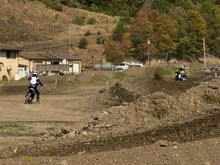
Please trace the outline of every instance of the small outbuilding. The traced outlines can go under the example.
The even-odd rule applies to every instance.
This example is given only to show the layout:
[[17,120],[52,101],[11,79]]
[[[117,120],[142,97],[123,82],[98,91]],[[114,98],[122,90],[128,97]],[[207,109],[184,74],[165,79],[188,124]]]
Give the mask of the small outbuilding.
[[61,71],[67,74],[80,74],[81,72],[81,59],[75,56],[70,55],[65,53],[59,52],[60,53],[48,52],[22,52],[19,56],[19,64],[22,65],[27,65],[27,72],[33,72],[31,71],[36,70],[39,72],[50,74],[56,73]]

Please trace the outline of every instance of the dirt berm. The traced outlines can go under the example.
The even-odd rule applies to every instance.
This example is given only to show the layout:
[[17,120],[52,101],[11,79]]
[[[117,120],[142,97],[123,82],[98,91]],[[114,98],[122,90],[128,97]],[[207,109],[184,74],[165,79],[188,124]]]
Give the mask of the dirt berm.
[[[220,137],[220,80],[217,79],[201,83],[201,79],[195,79],[199,81],[194,83],[190,82],[192,84],[185,87],[182,91],[178,89],[180,85],[175,86],[175,83],[188,83],[186,82],[177,82],[173,83],[172,91],[164,89],[162,92],[155,91],[154,93],[143,92],[139,92],[134,87],[132,90],[121,82],[116,84],[108,90],[101,94],[104,98],[108,92],[108,98],[114,100],[117,105],[94,114],[87,119],[74,124],[71,128],[63,128],[54,135],[48,135],[34,141],[32,145],[18,145],[15,152],[13,147],[5,149],[1,151],[2,158],[17,156],[62,156],[74,154],[81,152],[85,153],[110,150],[114,150],[122,148],[128,148],[153,143],[159,140],[176,141],[181,143],[189,141],[198,140],[211,137]],[[168,80],[167,84],[171,83]],[[174,92],[176,94],[170,95]],[[154,86],[155,84],[150,85]]]

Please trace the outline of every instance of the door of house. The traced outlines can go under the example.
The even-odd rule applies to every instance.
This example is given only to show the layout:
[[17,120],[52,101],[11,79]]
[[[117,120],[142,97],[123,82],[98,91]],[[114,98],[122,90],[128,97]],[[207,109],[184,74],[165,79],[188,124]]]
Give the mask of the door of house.
[[80,66],[79,62],[74,62],[73,65],[73,73],[78,74],[80,74]]
[[71,63],[69,66],[69,73],[73,73],[73,65]]

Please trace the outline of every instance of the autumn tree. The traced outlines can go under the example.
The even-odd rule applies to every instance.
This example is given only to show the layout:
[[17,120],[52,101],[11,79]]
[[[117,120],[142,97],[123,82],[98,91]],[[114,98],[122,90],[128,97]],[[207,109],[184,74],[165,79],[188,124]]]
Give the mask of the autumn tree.
[[106,60],[114,64],[117,64],[123,62],[125,59],[125,54],[122,46],[120,45],[116,42],[109,42],[105,45],[105,49],[104,53]]

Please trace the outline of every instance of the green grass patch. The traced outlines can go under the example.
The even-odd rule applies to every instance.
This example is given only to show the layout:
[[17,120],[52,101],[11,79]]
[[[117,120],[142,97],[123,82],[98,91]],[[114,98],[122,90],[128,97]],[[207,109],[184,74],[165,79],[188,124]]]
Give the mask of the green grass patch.
[[55,127],[50,127],[46,128],[47,131],[51,132],[55,131]]
[[174,69],[170,68],[166,68],[158,67],[154,70],[154,79],[163,79],[161,78],[172,76],[174,72]]
[[100,85],[106,83],[109,78],[109,77],[103,74],[98,74],[100,75],[94,75],[91,79],[90,83],[93,84]]
[[122,80],[126,77],[126,73],[122,72],[115,72],[113,76],[114,78],[118,80]]
[[78,25],[82,26],[85,25],[86,18],[82,16],[77,16],[73,19],[72,23]]
[[219,98],[217,98],[213,96],[207,95],[206,94],[202,96],[203,99],[206,103],[211,104],[216,104],[220,103],[220,102]]
[[28,127],[25,126],[21,124],[13,123],[0,123],[0,135],[3,136],[20,136],[24,134],[21,132],[24,132],[28,130]]
[[94,18],[90,18],[89,20],[88,18],[87,24],[93,25],[96,24],[96,19]]

